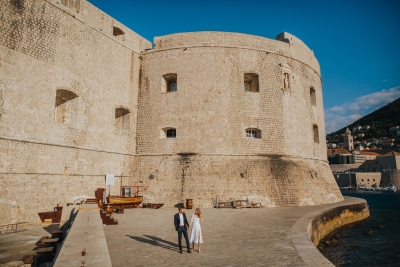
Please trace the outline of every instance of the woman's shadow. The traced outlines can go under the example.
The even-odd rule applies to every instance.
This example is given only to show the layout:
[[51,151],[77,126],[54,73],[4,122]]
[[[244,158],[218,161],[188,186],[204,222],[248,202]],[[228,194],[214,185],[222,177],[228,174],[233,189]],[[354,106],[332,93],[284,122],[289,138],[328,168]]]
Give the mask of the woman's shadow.
[[174,243],[160,238],[148,235],[142,235],[146,237],[146,238],[135,236],[125,235],[133,239],[143,243],[149,244],[163,248],[175,251],[177,251],[177,244]]

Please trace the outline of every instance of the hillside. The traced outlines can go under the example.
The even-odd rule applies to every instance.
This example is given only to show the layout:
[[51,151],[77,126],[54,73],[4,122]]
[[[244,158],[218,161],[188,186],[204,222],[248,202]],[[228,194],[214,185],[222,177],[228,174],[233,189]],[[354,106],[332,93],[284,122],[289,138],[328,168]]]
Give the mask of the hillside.
[[[376,138],[378,139],[383,137],[396,138],[397,144],[399,144],[399,138],[397,138],[395,132],[390,132],[390,127],[395,126],[400,126],[400,97],[392,102],[365,116],[359,119],[348,126],[350,130],[357,126],[365,126],[367,125],[371,127],[366,130],[361,129],[357,131],[352,133],[354,135],[360,133],[364,133],[365,135],[362,139],[369,139]],[[343,135],[347,126],[337,131],[327,135],[327,139],[338,137],[339,140],[342,133]]]

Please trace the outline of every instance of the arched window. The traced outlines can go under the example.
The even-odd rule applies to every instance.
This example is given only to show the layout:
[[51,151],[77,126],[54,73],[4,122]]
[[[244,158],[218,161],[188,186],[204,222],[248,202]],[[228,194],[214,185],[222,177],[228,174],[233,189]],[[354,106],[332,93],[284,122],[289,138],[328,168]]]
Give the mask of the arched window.
[[55,108],[55,120],[56,122],[70,125],[74,125],[75,124],[77,120],[78,102],[78,95],[68,90],[62,89],[57,89],[56,91]]
[[161,92],[173,92],[177,91],[177,74],[173,73],[169,73],[162,76],[161,83]]
[[125,39],[126,33],[120,28],[116,26],[113,26],[113,34],[117,39],[121,41],[125,41]]
[[167,127],[168,128],[163,128],[161,132],[161,138],[176,138],[176,130],[175,128]]
[[251,73],[245,73],[244,76],[244,89],[245,91],[254,92],[259,92],[259,77],[257,74]]
[[315,106],[316,106],[316,98],[315,89],[312,87],[310,87],[310,100],[312,105]]
[[250,129],[246,129],[246,137],[251,138],[261,138],[261,130],[254,128],[248,128]]
[[115,109],[115,113],[114,130],[115,134],[126,135],[128,135],[130,131],[130,111],[124,108],[117,108]]
[[314,141],[315,143],[319,143],[319,135],[318,126],[314,124],[313,127],[313,131]]

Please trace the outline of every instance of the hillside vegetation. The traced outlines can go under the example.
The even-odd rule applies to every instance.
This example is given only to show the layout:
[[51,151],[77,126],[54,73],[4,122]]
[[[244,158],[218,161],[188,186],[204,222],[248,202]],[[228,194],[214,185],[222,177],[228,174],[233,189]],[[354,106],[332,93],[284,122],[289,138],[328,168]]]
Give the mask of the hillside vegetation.
[[[360,130],[352,133],[353,136],[363,132],[366,135],[361,139],[372,139],[374,138],[379,139],[385,137],[397,139],[396,140],[397,145],[400,144],[400,138],[396,136],[396,132],[390,132],[390,127],[396,126],[400,126],[400,97],[392,102],[365,116],[359,119],[348,126],[350,130],[357,126],[365,126],[369,124],[370,128],[366,130]],[[327,135],[327,139],[335,139],[340,141],[342,139],[341,136],[346,131],[347,126],[337,131]]]

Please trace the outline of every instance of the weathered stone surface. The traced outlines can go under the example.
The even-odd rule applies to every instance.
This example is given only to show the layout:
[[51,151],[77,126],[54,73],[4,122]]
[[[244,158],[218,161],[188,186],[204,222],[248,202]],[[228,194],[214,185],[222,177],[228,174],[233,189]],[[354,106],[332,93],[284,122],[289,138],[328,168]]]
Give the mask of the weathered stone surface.
[[[173,223],[173,217],[178,209],[162,208],[157,210],[149,209],[135,209],[125,210],[125,214],[112,214],[119,221],[118,225],[105,226],[104,229],[111,260],[113,266],[238,266],[333,266],[333,264],[320,253],[311,241],[312,235],[318,233],[318,237],[324,237],[328,231],[334,230],[341,226],[370,216],[366,200],[346,197],[344,202],[317,206],[265,208],[255,209],[201,209],[203,217],[202,230],[204,244],[201,245],[201,253],[197,253],[197,244],[192,254],[185,253],[178,254],[178,239]],[[189,218],[194,211],[186,209],[185,213]],[[318,218],[321,214],[325,214],[325,220]],[[357,214],[359,210],[363,210],[362,214]],[[186,249],[184,241],[182,249]]]
[[[97,187],[104,187],[104,174],[123,175],[123,183],[150,185],[150,189],[145,193],[145,202],[162,202],[169,207],[190,198],[203,207],[211,207],[216,200],[241,199],[262,203],[267,206],[303,206],[337,202],[343,199],[330,171],[326,160],[322,89],[319,65],[311,50],[300,40],[291,34],[283,33],[274,40],[245,34],[214,32],[176,34],[155,38],[155,47],[151,50],[151,43],[84,0],[59,1],[55,0],[0,1],[0,207],[0,222],[21,221],[39,222],[37,212],[51,210],[57,204],[64,204],[82,196],[93,196]],[[249,77],[257,77],[258,91],[244,91],[245,73]],[[177,80],[177,92],[165,92],[164,77]],[[176,128],[176,138],[164,138],[163,129]],[[246,129],[256,129],[261,138],[246,138]],[[117,178],[115,184],[110,192],[117,195],[120,182]]]
[[85,263],[84,265],[90,267],[112,267],[111,262],[103,228],[102,219],[101,221],[99,210],[96,205],[90,204],[84,204],[79,209],[78,213],[58,254],[55,262],[54,267],[66,267],[79,266]]

